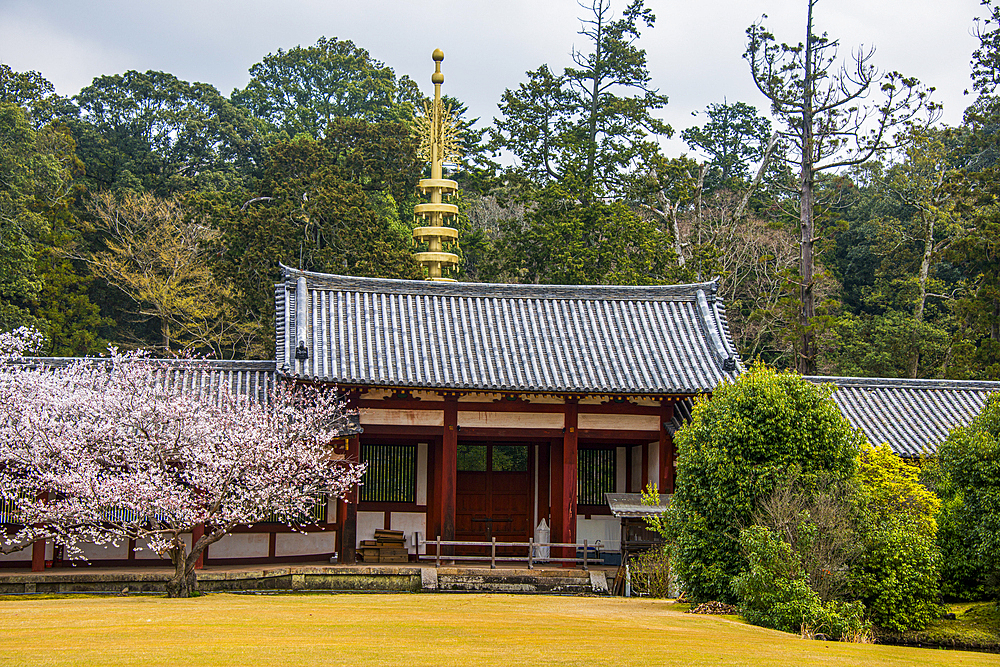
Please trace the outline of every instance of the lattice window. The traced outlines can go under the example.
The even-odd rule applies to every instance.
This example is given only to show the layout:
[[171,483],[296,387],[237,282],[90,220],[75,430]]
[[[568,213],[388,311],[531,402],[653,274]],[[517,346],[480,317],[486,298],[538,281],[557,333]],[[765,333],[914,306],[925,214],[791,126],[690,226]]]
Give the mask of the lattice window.
[[[327,503],[327,499],[325,495],[320,495],[315,498],[313,505],[302,515],[296,518],[292,523],[304,525],[311,524],[320,524],[326,522]],[[265,520],[265,523],[281,523],[282,521],[278,515],[272,514],[269,518]]]
[[615,493],[616,477],[616,449],[579,449],[578,454],[578,505],[605,505],[604,493]]
[[412,503],[416,502],[416,446],[384,445],[362,445],[362,457],[367,466],[360,491],[360,502],[379,502]]
[[17,501],[13,499],[0,499],[0,525],[7,524],[17,524],[17,511],[18,513]]

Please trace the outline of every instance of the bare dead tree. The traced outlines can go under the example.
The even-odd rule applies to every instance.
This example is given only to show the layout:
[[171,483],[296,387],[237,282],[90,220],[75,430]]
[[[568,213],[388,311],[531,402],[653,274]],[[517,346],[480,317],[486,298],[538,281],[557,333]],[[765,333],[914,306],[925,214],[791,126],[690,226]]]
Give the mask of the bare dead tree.
[[800,273],[800,336],[795,366],[802,373],[815,373],[817,352],[812,321],[815,316],[815,296],[814,245],[816,241],[814,213],[815,181],[819,173],[861,164],[880,152],[893,148],[893,130],[908,122],[924,109],[934,113],[936,106],[928,100],[933,89],[923,88],[918,81],[896,72],[882,72],[872,64],[875,49],[860,47],[847,63],[841,63],[838,55],[839,41],[813,33],[813,9],[819,0],[807,0],[806,39],[795,45],[781,43],[759,22],[747,28],[748,44],[745,56],[758,89],[771,101],[773,115],[785,124],[783,136],[791,145],[792,153],[787,159],[799,169]]

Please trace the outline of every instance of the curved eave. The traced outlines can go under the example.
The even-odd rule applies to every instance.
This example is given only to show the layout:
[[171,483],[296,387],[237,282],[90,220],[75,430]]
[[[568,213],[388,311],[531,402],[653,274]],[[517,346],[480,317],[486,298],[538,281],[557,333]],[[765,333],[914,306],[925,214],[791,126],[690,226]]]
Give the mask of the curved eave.
[[635,388],[626,389],[587,387],[562,388],[556,387],[499,385],[494,386],[480,385],[459,385],[439,383],[403,383],[388,381],[373,381],[353,379],[339,379],[326,376],[317,376],[291,373],[286,369],[278,369],[277,373],[281,378],[295,381],[328,384],[344,389],[374,389],[412,391],[458,392],[472,394],[511,394],[545,396],[578,397],[639,398],[684,398],[702,395],[710,395],[714,388],[665,388],[661,389]]

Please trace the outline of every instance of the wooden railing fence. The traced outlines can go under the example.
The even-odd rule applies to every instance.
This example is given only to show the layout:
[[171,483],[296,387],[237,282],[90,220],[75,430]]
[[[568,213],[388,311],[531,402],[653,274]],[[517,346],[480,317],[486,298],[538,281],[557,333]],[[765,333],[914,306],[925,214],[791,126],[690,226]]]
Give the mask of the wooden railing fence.
[[[599,551],[603,545],[599,540],[592,544],[585,540],[581,543],[565,543],[535,542],[532,538],[525,542],[516,542],[498,541],[494,538],[487,542],[443,540],[438,535],[436,540],[419,540],[417,544],[418,560],[435,560],[435,567],[440,567],[442,561],[482,561],[487,558],[482,555],[460,555],[442,554],[442,547],[488,547],[490,551],[489,557],[491,569],[496,569],[496,562],[527,562],[529,569],[533,569],[537,562],[580,563],[584,571],[588,571],[590,564],[600,560]],[[583,557],[552,557],[552,548],[568,548],[577,551],[582,549]],[[497,555],[497,547],[527,548],[527,554],[523,556]],[[541,549],[549,547],[549,557],[540,557],[536,555],[536,549]],[[421,547],[436,546],[434,554],[419,553]]]

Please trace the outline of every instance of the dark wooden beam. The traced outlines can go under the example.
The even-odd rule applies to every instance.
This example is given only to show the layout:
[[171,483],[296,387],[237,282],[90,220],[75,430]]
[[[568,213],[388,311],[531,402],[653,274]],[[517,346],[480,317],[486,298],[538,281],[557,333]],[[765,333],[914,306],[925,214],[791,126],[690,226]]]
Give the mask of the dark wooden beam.
[[[459,412],[506,412],[562,414],[564,405],[548,403],[533,403],[522,401],[502,401],[498,402],[458,402]],[[415,399],[359,399],[358,408],[377,409],[436,411],[444,410],[444,401],[428,401]],[[660,406],[640,406],[625,402],[612,402],[603,404],[586,404],[578,406],[578,414],[599,414],[660,415]]]
[[410,440],[418,440],[421,442],[428,442],[432,439],[439,439],[441,436],[442,428],[439,426],[421,426],[393,425],[378,424],[374,425],[368,425],[362,424],[363,432],[363,436],[403,436]]
[[620,442],[626,440],[642,441],[648,443],[657,440],[658,436],[658,431],[654,430],[624,430],[602,429],[583,429],[579,431],[579,438],[589,440],[600,440],[614,442]]
[[[467,427],[457,429],[462,438],[545,440],[563,437],[563,429],[519,428]],[[383,437],[404,437],[410,440],[418,440],[422,442],[430,439],[440,437],[441,427],[429,426],[379,425],[363,425],[364,436]],[[597,440],[614,442],[631,441],[648,443],[658,439],[659,435],[658,430],[624,430],[602,429],[584,429],[578,431],[580,440]]]
[[504,439],[545,440],[562,437],[562,429],[516,428],[469,427],[468,427],[460,428],[460,433],[463,438]]

